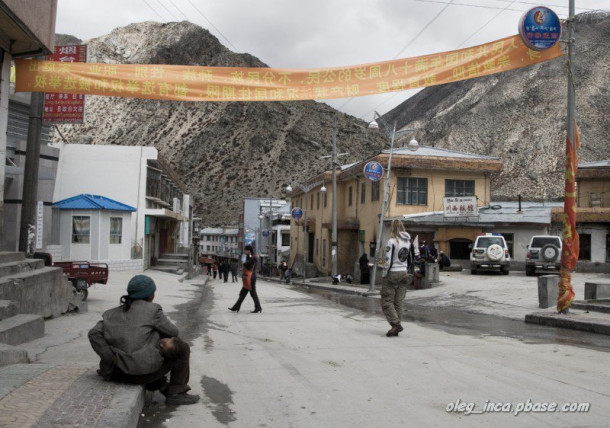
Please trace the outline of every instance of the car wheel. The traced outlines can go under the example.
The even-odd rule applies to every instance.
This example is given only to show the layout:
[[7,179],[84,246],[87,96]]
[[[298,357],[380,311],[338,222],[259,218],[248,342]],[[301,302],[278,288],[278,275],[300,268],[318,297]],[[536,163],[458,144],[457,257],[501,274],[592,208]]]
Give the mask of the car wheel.
[[471,275],[477,275],[478,271],[476,269],[472,268],[471,267],[470,273],[471,271]]
[[535,267],[533,266],[526,266],[525,271],[526,276],[533,276],[535,273]]
[[551,262],[556,260],[560,253],[560,251],[558,247],[552,244],[546,244],[540,251],[541,255],[544,261]]
[[487,257],[492,261],[500,261],[504,255],[504,250],[501,246],[497,244],[493,244],[488,247],[486,253],[487,253]]
[[503,275],[509,275],[509,269],[508,267],[506,268],[502,268],[501,271]]

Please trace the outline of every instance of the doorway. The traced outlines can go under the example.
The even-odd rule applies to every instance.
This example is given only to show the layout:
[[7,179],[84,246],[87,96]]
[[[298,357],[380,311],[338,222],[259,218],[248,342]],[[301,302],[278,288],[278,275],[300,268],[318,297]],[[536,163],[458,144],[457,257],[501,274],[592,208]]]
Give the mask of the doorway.
[[472,244],[472,240],[467,239],[463,238],[457,238],[449,241],[449,257],[452,259],[469,260],[470,256],[470,245]]

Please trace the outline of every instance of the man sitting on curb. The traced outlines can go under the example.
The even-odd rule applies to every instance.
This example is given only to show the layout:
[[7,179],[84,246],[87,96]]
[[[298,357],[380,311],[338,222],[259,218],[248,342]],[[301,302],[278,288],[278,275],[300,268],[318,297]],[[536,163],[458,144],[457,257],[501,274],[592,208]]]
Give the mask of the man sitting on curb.
[[[172,405],[195,404],[200,396],[188,394],[190,347],[178,337],[179,330],[165,315],[160,305],[152,303],[157,286],[150,277],[143,275],[136,275],[128,282],[127,295],[120,297],[121,306],[103,312],[102,319],[89,332],[88,336],[93,349],[101,358],[98,374],[108,381],[112,381],[145,385],[147,390],[158,390],[166,396],[166,403]],[[171,371],[168,384],[165,374]]]

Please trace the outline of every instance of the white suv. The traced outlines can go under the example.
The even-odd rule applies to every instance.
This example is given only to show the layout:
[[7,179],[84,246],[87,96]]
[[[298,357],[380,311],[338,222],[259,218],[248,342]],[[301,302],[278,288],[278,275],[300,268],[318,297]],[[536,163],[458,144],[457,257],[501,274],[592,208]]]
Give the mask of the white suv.
[[541,270],[549,272],[559,272],[560,268],[562,242],[560,236],[546,235],[536,235],[532,237],[527,249],[525,268],[525,272],[527,276],[531,276],[535,274],[537,270]]
[[509,275],[509,267],[510,257],[507,245],[503,236],[498,233],[485,233],[477,236],[470,255],[471,269],[471,274],[475,275],[481,270],[497,270],[501,272],[505,275]]

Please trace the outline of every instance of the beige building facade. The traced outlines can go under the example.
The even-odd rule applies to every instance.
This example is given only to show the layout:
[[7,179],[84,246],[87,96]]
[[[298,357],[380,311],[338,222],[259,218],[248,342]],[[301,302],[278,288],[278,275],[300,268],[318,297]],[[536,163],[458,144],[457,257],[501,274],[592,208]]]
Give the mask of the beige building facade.
[[[502,170],[502,163],[498,158],[427,147],[394,149],[392,160],[389,193],[385,216],[389,218],[412,214],[442,211],[444,196],[476,196],[479,207],[489,204],[491,196],[491,175]],[[389,151],[385,151],[373,157],[354,164],[344,166],[337,173],[337,273],[354,273],[359,257],[365,252],[370,260],[375,252],[387,168],[389,160]],[[330,274],[332,267],[331,253],[332,237],[332,197],[331,172],[327,171],[308,180],[295,188],[290,196],[292,207],[300,207],[304,212],[303,218],[291,221],[291,242],[290,265],[298,272],[302,272],[304,262],[308,270],[323,275]],[[377,161],[385,168],[382,180],[374,182],[364,176],[364,166],[371,161]],[[440,249],[445,249],[447,240],[458,235],[476,236],[477,230],[469,229],[438,232]],[[434,239],[434,230],[423,230],[418,233],[421,239]]]

